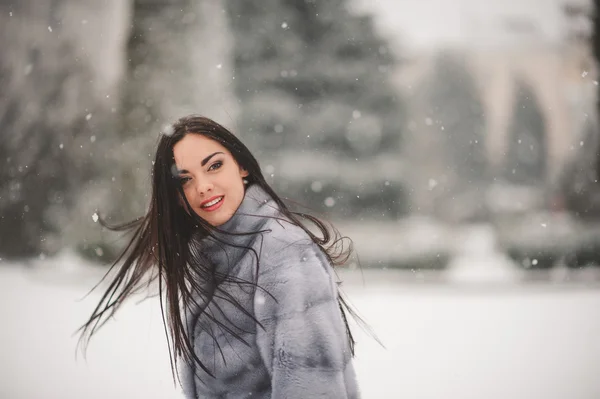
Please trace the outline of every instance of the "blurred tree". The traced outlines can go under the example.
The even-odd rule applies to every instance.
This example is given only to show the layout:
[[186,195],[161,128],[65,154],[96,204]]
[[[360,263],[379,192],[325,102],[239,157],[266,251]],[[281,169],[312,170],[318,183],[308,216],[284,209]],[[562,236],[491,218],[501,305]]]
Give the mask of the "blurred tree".
[[504,176],[508,182],[519,184],[544,186],[546,182],[546,162],[547,142],[544,116],[541,110],[535,93],[530,85],[523,80],[517,80],[512,120],[509,129],[508,149],[505,161]]
[[[600,68],[600,0],[594,0],[591,12],[592,25],[591,38],[591,45],[597,70]],[[597,141],[596,158],[594,164],[597,176],[596,181],[600,181],[600,140]],[[596,115],[600,117],[600,87],[598,85],[596,101]]]
[[225,124],[236,115],[233,93],[230,54],[232,42],[222,4],[218,1],[170,0],[134,0],[126,56],[127,62],[121,97],[119,140],[113,143],[112,155],[106,175],[112,193],[111,206],[108,210],[108,219],[115,222],[130,220],[143,214],[149,201],[150,185],[150,173],[154,152],[159,136],[177,118],[190,114],[201,114],[218,120]]
[[[267,174],[272,175],[274,185],[288,195],[315,210],[327,210],[330,215],[355,217],[360,214],[383,218],[396,217],[405,211],[400,180],[400,142],[404,124],[405,108],[397,90],[392,87],[390,79],[398,63],[387,43],[376,34],[371,16],[354,14],[348,10],[350,2],[345,0],[322,1],[312,0],[268,0],[261,2],[244,2],[228,0],[227,5],[235,38],[234,54],[236,91],[241,103],[238,131],[267,167]],[[336,167],[347,160],[354,162],[355,167],[371,171],[367,181],[356,181],[356,175]],[[375,169],[375,161],[388,158],[391,170]],[[328,170],[315,170],[310,163],[329,164]],[[390,200],[384,204],[368,198],[383,195]]]
[[[0,252],[3,256],[31,255],[43,250],[53,252],[65,245],[74,246],[95,257],[106,258],[107,250],[117,248],[114,235],[107,235],[93,223],[92,214],[96,208],[113,223],[141,216],[147,203],[151,157],[160,131],[175,118],[191,113],[204,114],[226,123],[237,114],[233,96],[230,49],[233,42],[221,2],[134,0],[131,10],[117,0],[102,2],[66,0],[55,0],[41,6],[32,0],[17,1],[0,1],[0,29],[3,55],[0,59],[0,78],[4,92],[0,107],[2,130],[0,145],[0,231],[1,235]],[[120,107],[112,102],[117,96],[107,83],[108,74],[114,81],[120,77]],[[128,34],[123,25],[131,26],[125,51],[105,52],[120,45],[120,36]],[[85,28],[105,26],[109,17],[111,29],[98,37],[98,30]]]
[[0,40],[2,51],[0,59],[0,85],[3,91],[0,106],[0,257],[23,257],[36,255],[43,252],[53,253],[60,249],[60,235],[64,215],[69,213],[76,204],[79,187],[94,175],[92,149],[90,138],[99,127],[91,116],[102,114],[102,103],[93,89],[92,66],[82,57],[76,42],[61,22],[68,1],[54,1],[50,3],[39,3],[31,0],[18,2],[0,1]]
[[[129,29],[124,55],[125,65],[120,81],[120,103],[117,108],[116,129],[102,147],[106,156],[95,166],[102,174],[88,185],[83,197],[87,205],[87,224],[93,224],[91,204],[109,224],[119,224],[143,215],[149,202],[150,190],[150,173],[155,149],[160,133],[169,131],[169,125],[178,118],[190,114],[200,114],[217,119],[225,124],[237,114],[233,96],[230,49],[232,41],[221,1],[165,0],[133,0],[128,21]],[[106,232],[97,225],[82,235],[81,227],[70,230],[71,239],[83,255],[105,262],[112,260],[122,248],[123,243],[112,232]]]
[[[598,130],[598,113],[600,109],[600,93],[596,93],[596,102],[589,112],[592,116],[586,117],[580,131],[576,132],[577,141],[584,145],[576,146],[577,150],[567,161],[562,169],[555,188],[556,191],[553,196],[552,205],[557,208],[564,208],[576,216],[584,220],[597,220],[600,216],[600,140]],[[566,3],[563,9],[569,26],[567,41],[570,49],[580,49],[585,56],[581,57],[582,69],[586,70],[590,69],[588,63],[593,61],[597,70],[600,57],[600,0],[593,0],[593,4]],[[586,24],[582,22],[586,20],[592,23]]]
[[598,175],[598,158],[599,138],[596,124],[588,120],[584,127],[584,131],[581,138],[584,145],[579,148],[577,155],[568,161],[564,167],[558,183],[558,192],[553,201],[556,201],[552,205],[556,207],[564,207],[578,217],[584,220],[597,220],[600,216],[600,191]]
[[416,113],[422,118],[411,131],[411,143],[407,151],[411,160],[413,177],[414,201],[423,213],[432,213],[442,218],[459,219],[479,217],[485,213],[485,189],[489,181],[489,175],[485,141],[486,125],[483,106],[479,91],[462,54],[450,51],[442,51],[434,58],[430,76],[425,80],[418,96],[419,108]]

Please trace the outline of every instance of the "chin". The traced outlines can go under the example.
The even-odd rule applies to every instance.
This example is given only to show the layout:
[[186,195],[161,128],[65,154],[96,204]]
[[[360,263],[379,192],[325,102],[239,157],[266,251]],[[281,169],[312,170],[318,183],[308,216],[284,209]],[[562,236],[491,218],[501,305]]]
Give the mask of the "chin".
[[[221,209],[217,210],[217,214],[205,212],[200,209],[195,209],[195,213],[201,218],[203,219],[211,225],[217,227],[228,222],[236,211],[230,210]],[[223,204],[224,207],[227,204]]]

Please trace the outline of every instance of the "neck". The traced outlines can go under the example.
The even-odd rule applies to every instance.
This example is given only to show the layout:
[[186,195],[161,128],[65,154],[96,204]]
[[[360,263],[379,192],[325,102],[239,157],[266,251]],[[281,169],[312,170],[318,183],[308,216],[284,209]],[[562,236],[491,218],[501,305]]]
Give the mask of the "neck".
[[269,217],[281,217],[278,205],[269,194],[256,183],[246,188],[242,202],[232,217],[224,224],[215,228],[216,229],[211,236],[205,238],[200,241],[201,251],[214,263],[216,270],[225,272],[236,264],[255,238],[257,233],[261,231]]
[[230,234],[245,233],[252,231],[264,223],[264,216],[275,216],[279,213],[279,209],[276,203],[266,191],[256,183],[246,188],[242,202],[232,217],[227,222],[222,225],[217,227],[217,230]]

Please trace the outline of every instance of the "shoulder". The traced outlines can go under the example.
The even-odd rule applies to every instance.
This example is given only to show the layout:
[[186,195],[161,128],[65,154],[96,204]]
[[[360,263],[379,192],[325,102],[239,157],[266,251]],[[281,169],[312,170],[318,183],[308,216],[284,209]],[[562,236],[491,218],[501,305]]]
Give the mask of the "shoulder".
[[[313,242],[309,235],[300,227],[289,223],[275,224],[268,223],[272,225],[270,232],[265,233],[266,250],[262,252],[258,273],[257,284],[260,288],[255,297],[255,311],[258,318],[262,321],[271,319],[292,321],[294,325],[301,326],[304,322],[305,318],[315,314],[322,315],[324,311],[329,315],[329,309],[337,309],[337,289],[332,268],[325,254],[319,245]],[[333,320],[333,314],[325,318]],[[333,303],[333,308],[329,307]]]
[[285,251],[289,253],[295,251],[300,251],[309,247],[314,243],[308,234],[299,226],[290,221],[286,218],[282,217],[268,218],[264,226],[263,243],[264,249],[269,255],[273,255]]
[[263,279],[274,280],[284,280],[291,278],[298,282],[304,281],[314,283],[318,281],[325,282],[329,280],[330,262],[320,246],[314,242],[306,232],[299,226],[284,220],[271,219],[265,226],[265,232],[263,236],[259,276]]

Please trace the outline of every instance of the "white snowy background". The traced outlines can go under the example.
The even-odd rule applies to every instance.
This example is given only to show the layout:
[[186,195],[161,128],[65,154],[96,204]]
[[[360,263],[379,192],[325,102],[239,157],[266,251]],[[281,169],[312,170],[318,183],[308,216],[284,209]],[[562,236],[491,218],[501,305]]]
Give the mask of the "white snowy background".
[[[403,231],[395,224],[361,223],[341,229],[356,241],[358,252],[383,269],[354,269],[340,272],[350,301],[384,345],[378,343],[355,326],[357,345],[356,367],[363,398],[460,399],[593,399],[600,398],[600,271],[594,266],[571,270],[561,265],[545,271],[527,271],[499,252],[496,233],[488,224],[442,228],[418,222]],[[86,359],[77,350],[77,328],[86,321],[100,297],[101,290],[84,297],[101,278],[103,270],[66,251],[57,256],[13,262],[0,258],[0,399],[143,398],[178,398],[182,396],[172,380],[164,329],[157,299],[149,299],[136,305],[135,297],[92,340]],[[555,45],[563,39],[565,28],[559,0],[515,0],[499,2],[476,0],[356,0],[353,7],[374,14],[378,28],[392,43],[392,48],[426,52],[435,47],[454,46],[482,49],[513,46],[517,40],[501,21],[526,22],[531,29],[527,37],[543,47]],[[113,60],[117,41],[125,43],[123,31],[102,28],[107,25],[126,27],[126,3],[112,2],[112,8],[100,20],[81,20],[75,28],[88,33],[78,38],[87,61],[97,69],[95,85],[114,87],[122,66]],[[441,252],[452,247],[452,258],[445,270],[389,270],[385,265],[412,254]],[[234,105],[208,98],[218,109],[235,112]],[[217,54],[231,39],[221,35],[213,45]],[[528,226],[539,230],[560,230],[545,221]],[[73,224],[92,223],[88,213],[81,220],[69,219]],[[221,68],[220,62],[209,66],[213,73]],[[54,33],[50,27],[43,26],[42,34]],[[79,15],[80,10],[69,8],[67,14]],[[31,71],[31,64],[24,64],[25,76]],[[575,97],[590,104],[577,90]],[[81,198],[85,205],[97,198]],[[563,134],[574,136],[580,132],[567,131]],[[216,28],[224,21],[214,20]],[[199,77],[208,72],[198,69]],[[306,173],[307,168],[292,168]],[[11,49],[17,55],[20,46]],[[218,5],[206,2],[208,8]]]
[[[600,397],[600,316],[600,286],[597,272],[591,270],[541,273],[534,279],[527,279],[506,263],[500,266],[495,254],[489,253],[487,262],[471,253],[445,272],[434,277],[406,272],[383,270],[341,271],[347,296],[385,347],[356,326],[357,352],[355,362],[363,398],[474,398],[499,399],[503,398],[592,399]],[[0,272],[0,318],[3,322],[0,332],[0,398],[12,399],[129,398],[181,398],[172,381],[165,338],[157,299],[149,299],[138,304],[131,300],[113,321],[109,322],[92,341],[85,360],[80,353],[75,357],[77,340],[74,332],[90,313],[99,297],[99,291],[81,300],[101,276],[100,269],[89,266],[73,255],[64,254],[58,258],[4,266]],[[490,271],[483,280],[481,269]]]

